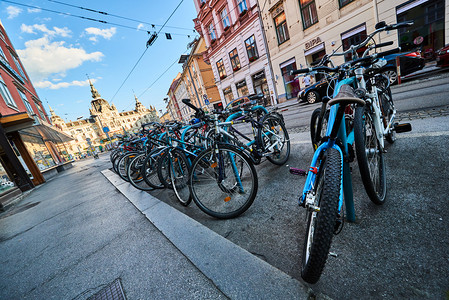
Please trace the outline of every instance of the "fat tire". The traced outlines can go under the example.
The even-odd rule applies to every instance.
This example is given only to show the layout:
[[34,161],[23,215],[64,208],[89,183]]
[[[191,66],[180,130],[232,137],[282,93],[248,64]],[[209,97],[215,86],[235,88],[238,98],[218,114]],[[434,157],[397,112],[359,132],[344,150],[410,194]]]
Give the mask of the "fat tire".
[[333,148],[329,148],[324,154],[319,166],[319,172],[316,179],[316,200],[315,205],[321,208],[319,212],[308,211],[307,222],[307,227],[302,256],[301,272],[301,276],[307,283],[315,284],[320,278],[326,262],[331,245],[338,213],[338,207],[341,183],[342,163],[340,152]]

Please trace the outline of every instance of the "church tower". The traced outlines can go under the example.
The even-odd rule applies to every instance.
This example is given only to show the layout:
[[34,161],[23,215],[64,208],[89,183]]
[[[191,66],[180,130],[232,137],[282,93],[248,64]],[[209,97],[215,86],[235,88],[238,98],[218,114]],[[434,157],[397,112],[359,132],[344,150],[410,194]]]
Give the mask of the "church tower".
[[91,88],[91,92],[93,100],[91,102],[91,107],[89,111],[91,115],[97,115],[112,111],[116,109],[114,105],[111,106],[105,99],[103,99],[97,90],[89,79],[90,86]]

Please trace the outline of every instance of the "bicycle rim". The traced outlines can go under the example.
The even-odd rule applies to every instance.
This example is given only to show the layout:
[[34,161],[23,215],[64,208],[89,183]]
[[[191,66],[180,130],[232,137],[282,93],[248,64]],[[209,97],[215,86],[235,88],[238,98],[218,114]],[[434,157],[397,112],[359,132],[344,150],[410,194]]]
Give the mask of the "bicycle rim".
[[257,175],[253,163],[240,151],[229,146],[220,146],[218,153],[212,148],[207,149],[196,158],[193,164],[190,176],[190,184],[192,196],[194,201],[201,210],[214,217],[224,219],[236,217],[246,211],[252,204],[257,193],[258,184],[257,181]]
[[189,172],[188,163],[187,159],[184,154],[180,153],[176,151],[172,151],[169,158],[170,178],[171,183],[176,196],[182,205],[186,206],[190,203],[192,199],[188,183],[189,179]]

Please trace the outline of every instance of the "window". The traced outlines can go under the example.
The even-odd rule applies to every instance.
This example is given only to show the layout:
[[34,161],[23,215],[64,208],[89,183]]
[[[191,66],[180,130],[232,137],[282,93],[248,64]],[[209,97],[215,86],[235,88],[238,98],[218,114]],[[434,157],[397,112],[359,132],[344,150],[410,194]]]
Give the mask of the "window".
[[17,108],[17,106],[12,97],[8,89],[6,84],[3,80],[1,76],[0,77],[0,93],[3,99],[8,106],[13,106],[11,107]]
[[239,8],[239,13],[242,14],[247,11],[247,9],[246,0],[237,0],[238,10]]
[[251,62],[256,60],[258,57],[257,48],[254,35],[253,35],[245,41],[245,45],[247,52],[249,61]]
[[215,29],[212,23],[209,26],[209,33],[211,41],[212,42],[216,40],[216,36]]
[[220,79],[224,79],[226,77],[226,73],[223,61],[223,59],[221,59],[216,63]]
[[300,90],[299,84],[299,80],[295,79],[295,75],[290,75],[290,71],[293,70],[297,70],[295,58],[292,59],[280,65],[280,67],[284,83],[285,90],[286,94],[286,98],[289,99],[296,97],[298,93]]
[[225,100],[226,103],[230,103],[233,99],[233,95],[231,87],[228,87],[223,90],[223,93]]
[[302,21],[303,19],[303,25],[304,29],[305,29],[318,22],[317,12],[315,2],[315,0],[299,0],[301,9]]
[[285,12],[283,12],[274,18],[275,26],[279,45],[283,43],[287,40],[289,39],[288,27],[287,26]]
[[230,23],[228,13],[227,15],[227,10],[225,7],[221,12],[220,14],[221,16],[223,26],[224,30],[225,30],[230,27]]
[[1,47],[0,48],[0,58],[3,60],[1,61],[6,61],[6,57]]
[[19,61],[17,57],[12,54],[11,55],[20,73],[25,80],[27,79],[23,70]]
[[[343,47],[343,51],[345,51],[349,49],[351,45],[355,45],[361,43],[367,36],[366,30],[366,26],[365,25],[361,25],[346,32],[341,35]],[[366,50],[366,46],[362,48],[357,50],[357,52],[360,56]],[[345,61],[348,61],[352,59],[352,54],[348,53],[350,54],[345,55]]]
[[240,63],[237,50],[235,47],[229,54],[230,59],[233,70],[234,71],[235,71],[239,70],[241,66]]
[[244,96],[249,95],[249,92],[246,84],[246,80],[244,80],[237,83],[236,82],[236,86],[238,97],[240,97]]
[[339,2],[340,8],[354,1],[355,0],[339,0]]
[[42,120],[46,120],[45,118],[45,114],[44,114],[42,109],[41,106],[35,103],[36,106],[38,110]]

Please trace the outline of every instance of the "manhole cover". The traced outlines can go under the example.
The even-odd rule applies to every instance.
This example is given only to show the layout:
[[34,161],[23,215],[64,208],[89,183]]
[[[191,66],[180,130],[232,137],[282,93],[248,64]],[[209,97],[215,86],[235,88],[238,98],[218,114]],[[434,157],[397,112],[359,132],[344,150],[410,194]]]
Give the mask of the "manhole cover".
[[118,278],[111,283],[107,286],[102,289],[97,293],[87,299],[88,300],[126,300],[121,284],[120,279]]

